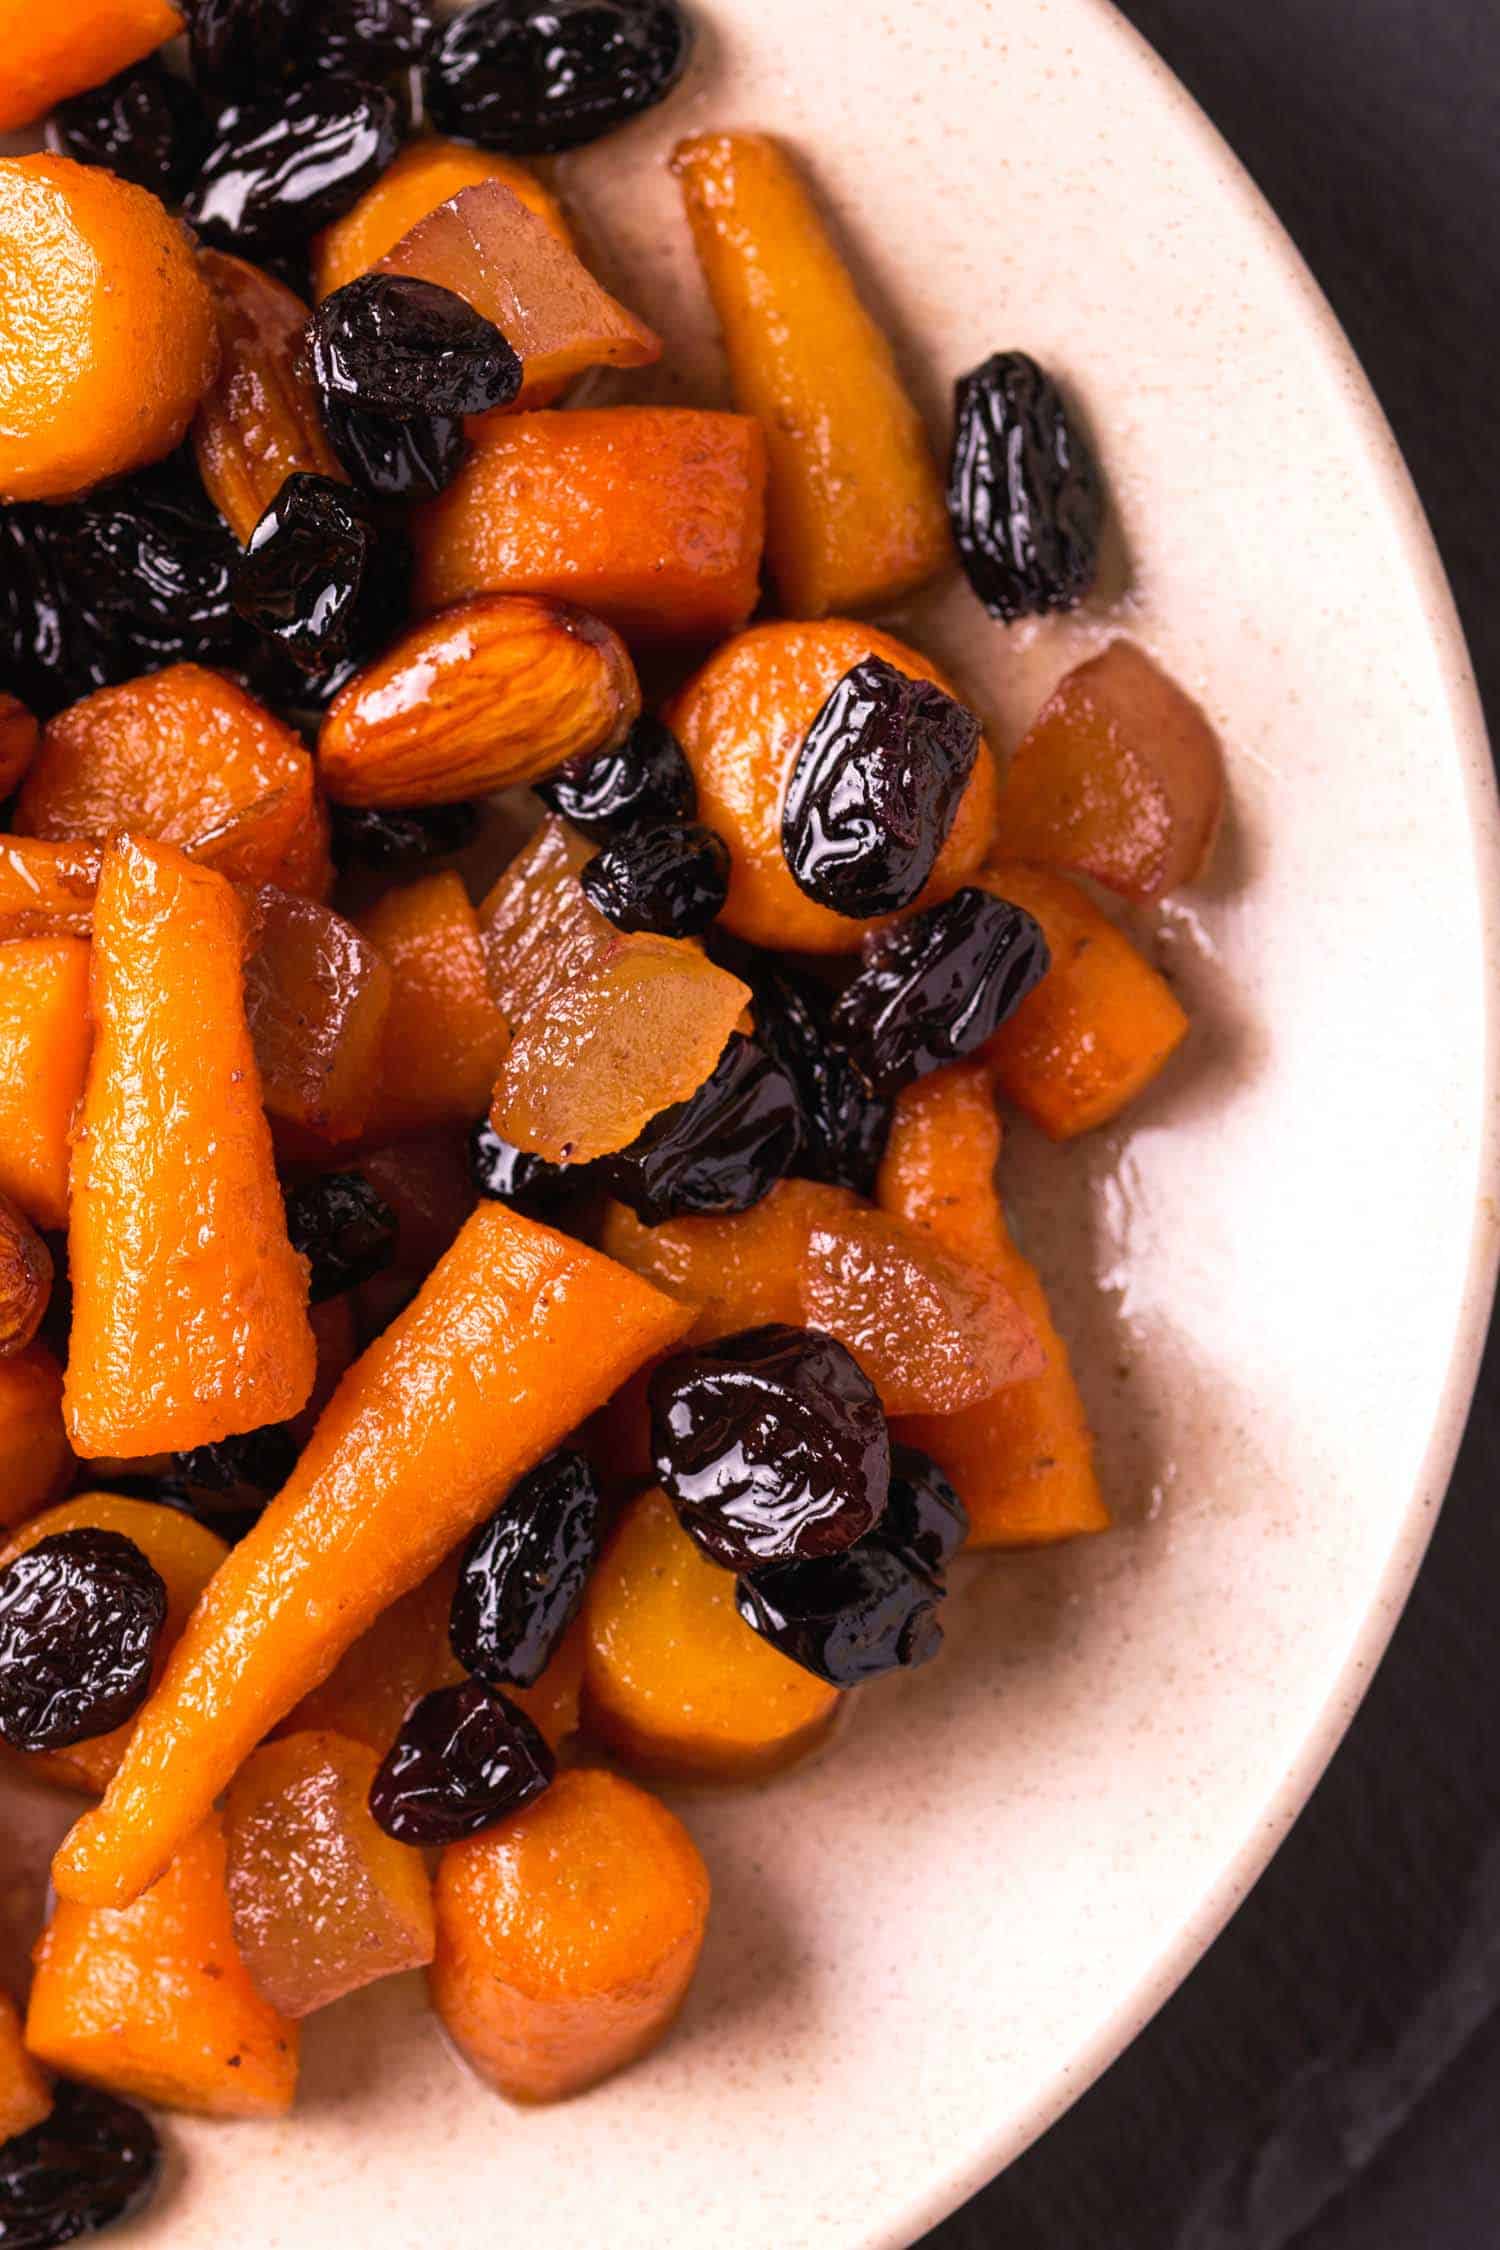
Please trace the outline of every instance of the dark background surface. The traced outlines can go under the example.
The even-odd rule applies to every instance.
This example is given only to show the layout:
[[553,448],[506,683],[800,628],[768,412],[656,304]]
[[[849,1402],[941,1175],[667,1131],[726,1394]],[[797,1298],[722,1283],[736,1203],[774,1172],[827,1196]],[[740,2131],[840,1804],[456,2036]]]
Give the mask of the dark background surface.
[[[1355,1725],[1297,1828],[1240,1914],[1178,1994],[1119,2062],[1040,2143],[924,2244],[925,2250],[1490,2250],[1500,2247],[1500,1340],[1494,1333],[1450,1495],[1408,1611]],[[1500,729],[1500,0],[1123,0],[1124,10],[1190,88],[1266,191],[1332,301],[1383,402],[1422,494],[1457,593],[1494,739]]]

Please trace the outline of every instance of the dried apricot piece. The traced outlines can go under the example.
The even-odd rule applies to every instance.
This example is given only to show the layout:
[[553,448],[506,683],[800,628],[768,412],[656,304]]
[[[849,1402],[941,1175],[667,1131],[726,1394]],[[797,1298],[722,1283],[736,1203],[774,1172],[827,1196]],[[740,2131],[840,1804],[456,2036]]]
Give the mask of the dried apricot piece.
[[349,212],[316,235],[311,249],[317,297],[324,297],[371,268],[420,220],[462,191],[496,179],[511,190],[565,246],[571,247],[571,236],[556,199],[532,169],[514,158],[434,136],[410,141]]
[[[732,933],[773,949],[836,953],[857,950],[865,935],[891,920],[889,916],[860,922],[809,899],[793,879],[782,844],[782,810],[789,778],[808,730],[833,689],[853,667],[874,656],[955,696],[951,683],[917,651],[875,628],[839,618],[810,623],[772,623],[755,626],[725,643],[684,687],[665,713],[695,774],[701,819],[729,845],[732,866],[729,899],[719,920]],[[981,736],[974,766],[929,881],[914,903],[913,911],[935,904],[960,887],[985,855],[994,835],[998,784],[993,753]]]
[[272,1116],[336,1142],[361,1133],[378,1093],[392,978],[384,956],[352,923],[316,901],[265,884],[251,894],[256,941],[245,965],[245,1004],[266,1110]]
[[342,481],[344,474],[325,435],[315,390],[300,360],[310,311],[293,290],[264,270],[222,251],[206,248],[199,251],[199,268],[211,295],[220,346],[218,373],[199,403],[191,434],[199,473],[206,492],[243,546],[289,474],[311,472]]
[[87,937],[91,929],[94,897],[102,854],[100,846],[9,835],[0,836],[0,943],[14,938],[48,938],[70,935]]
[[576,878],[596,847],[559,817],[548,816],[500,874],[479,908],[479,921],[492,991],[515,1030],[540,1013],[563,986],[586,970],[606,950],[614,933],[586,898]]
[[506,1021],[491,994],[476,915],[458,875],[447,870],[386,892],[362,918],[363,935],[388,964],[392,983],[373,1126],[385,1132],[401,1132],[448,1121],[468,1122],[483,1111],[510,1041]]
[[0,159],[0,500],[56,500],[166,455],[180,441],[214,372],[218,346],[212,308],[185,235],[152,194],[102,169],[52,155]]
[[62,1416],[62,1370],[46,1345],[35,1341],[21,1353],[0,1360],[0,1527],[15,1526],[48,1505],[71,1483],[75,1467]]
[[36,753],[40,737],[38,720],[19,699],[7,693],[0,693],[0,800],[12,795],[23,779]]
[[809,1203],[802,1182],[781,1181],[751,1210],[725,1218],[684,1218],[648,1227],[625,1204],[611,1201],[605,1207],[598,1240],[606,1253],[672,1295],[699,1308],[689,1339],[692,1343],[712,1341],[741,1329],[776,1323],[796,1326],[802,1319],[801,1266],[809,1235]]
[[90,949],[86,940],[75,937],[13,939],[0,944],[0,1187],[38,1227],[56,1229],[67,1225],[71,1127],[83,1091],[91,1041],[88,1004]]
[[1138,904],[1150,904],[1199,874],[1211,850],[1224,803],[1223,761],[1218,739],[1198,705],[1140,649],[1126,640],[1118,640],[1065,676],[1017,747],[1005,778],[995,825],[1005,857],[1082,873]]
[[611,748],[624,737],[640,710],[640,691],[631,659],[617,635],[597,619],[562,603],[525,596],[475,596],[416,626],[343,688],[323,721],[318,744],[318,772],[331,799],[356,806],[399,807],[457,802],[540,778],[565,761]]
[[33,0],[0,0],[0,51],[5,55],[5,72],[0,87],[0,131],[8,131],[38,122],[55,104],[100,83],[138,61],[184,30],[183,13],[168,0],[74,0],[65,8],[38,7]]

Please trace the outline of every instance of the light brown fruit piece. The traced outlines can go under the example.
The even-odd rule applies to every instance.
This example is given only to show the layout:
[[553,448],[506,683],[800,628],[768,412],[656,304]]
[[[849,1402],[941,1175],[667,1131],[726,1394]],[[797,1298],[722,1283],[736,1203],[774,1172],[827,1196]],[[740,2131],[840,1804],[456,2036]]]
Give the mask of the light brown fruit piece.
[[333,1142],[354,1138],[363,1130],[377,1097],[393,978],[383,955],[351,922],[319,903],[266,884],[250,895],[256,942],[245,964],[245,1005],[266,1111],[273,1117]]
[[510,1043],[506,1020],[492,997],[475,913],[459,877],[450,869],[389,890],[361,917],[362,934],[389,965],[391,989],[372,1130],[397,1134],[447,1122],[471,1123],[483,1110]]
[[47,1307],[53,1283],[53,1261],[45,1243],[22,1211],[9,1197],[0,1192],[0,1358],[10,1358],[30,1346]]
[[220,346],[218,373],[199,404],[190,433],[199,473],[207,494],[243,546],[288,475],[309,471],[344,482],[343,471],[325,435],[314,388],[302,362],[309,309],[283,282],[246,261],[207,247],[199,251],[198,264],[213,305]]

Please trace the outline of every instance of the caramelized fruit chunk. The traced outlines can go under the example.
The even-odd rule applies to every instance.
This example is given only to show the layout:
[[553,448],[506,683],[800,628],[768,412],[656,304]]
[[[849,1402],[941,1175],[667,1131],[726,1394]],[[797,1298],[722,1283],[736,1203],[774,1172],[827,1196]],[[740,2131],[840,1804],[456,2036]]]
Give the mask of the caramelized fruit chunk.
[[30,1346],[46,1312],[53,1285],[54,1271],[51,1254],[36,1229],[10,1198],[0,1192],[0,1358],[10,1358]]
[[58,1750],[113,1730],[134,1716],[146,1697],[166,1612],[166,1587],[140,1548],[120,1532],[80,1528],[53,1532],[21,1548],[0,1569],[0,1738],[22,1752]]
[[833,1029],[881,1093],[890,1095],[912,1080],[981,1046],[1047,974],[1050,956],[1040,926],[1022,909],[970,884],[932,908],[873,934],[864,943],[862,968],[840,993],[830,1016]]
[[606,1205],[599,1241],[607,1254],[697,1310],[691,1340],[710,1341],[738,1330],[774,1323],[796,1327],[802,1320],[800,1268],[809,1233],[808,1209],[801,1183],[784,1180],[750,1211],[723,1218],[690,1217],[649,1226],[621,1202]]
[[71,1128],[83,1090],[92,1034],[88,1002],[90,951],[87,941],[73,937],[15,939],[0,945],[0,1188],[40,1228],[61,1228],[67,1224]]
[[689,1986],[702,1945],[710,1898],[709,1873],[677,1816],[644,1791],[607,1772],[577,1769],[562,1774],[537,1803],[442,1856],[435,1891],[437,1947],[429,1979],[434,2006],[450,2034],[482,2078],[517,2101],[547,2101],[578,2093],[649,2051],[663,2037]]
[[38,9],[31,0],[7,0],[0,17],[7,66],[0,94],[0,132],[36,123],[57,102],[96,85],[155,50],[183,30],[182,12],[168,0],[83,0],[65,9]]
[[427,1694],[407,1714],[372,1783],[368,1802],[374,1819],[389,1836],[409,1845],[442,1846],[471,1837],[534,1800],[550,1785],[557,1767],[545,1737],[520,1707],[482,1681],[472,1678]]
[[506,1022],[491,996],[476,916],[458,875],[446,871],[386,892],[363,917],[363,934],[390,966],[392,985],[383,1049],[377,1120],[383,1130],[398,1132],[447,1121],[467,1123],[486,1103],[509,1044]]
[[1224,803],[1223,761],[1218,739],[1199,707],[1135,644],[1115,639],[1102,654],[1077,667],[1062,680],[1016,749],[1002,791],[997,828],[1007,858],[1042,863],[1085,875],[1138,904],[1150,904],[1200,874],[1211,850]]
[[199,405],[191,436],[203,486],[240,543],[245,545],[289,474],[308,471],[337,479],[341,472],[322,428],[316,394],[301,364],[309,309],[289,287],[265,271],[225,252],[204,248],[198,266],[212,298],[220,345],[219,371]]
[[104,2229],[142,2210],[157,2189],[163,2154],[154,2128],[140,2110],[99,2090],[62,2081],[48,2098],[46,2118],[0,2148],[0,2197],[9,2234],[20,2250],[43,2250]]
[[648,1772],[729,1779],[781,1767],[823,1737],[838,1705],[838,1696],[751,1632],[735,1610],[735,1579],[704,1557],[679,1525],[667,1494],[654,1489],[635,1498],[617,1525],[590,1585],[586,1601],[585,1693],[590,1727],[616,1752]]
[[[805,740],[834,691],[853,669],[877,659],[912,681],[928,683],[950,697],[953,691],[941,674],[913,649],[872,627],[834,619],[809,624],[773,623],[752,627],[717,650],[666,711],[697,782],[699,817],[724,838],[730,849],[733,873],[722,925],[739,937],[776,950],[852,952],[873,924],[835,911],[806,895],[794,878],[783,845],[783,807]],[[974,766],[918,904],[930,904],[955,890],[981,861],[993,838],[997,785],[993,754],[981,736]]]
[[377,1096],[392,977],[383,955],[353,924],[320,903],[268,885],[253,893],[255,944],[245,964],[245,1005],[266,1109],[270,1115],[333,1142],[353,1138],[363,1130]]
[[692,48],[691,25],[675,0],[525,0],[480,0],[446,25],[428,51],[423,82],[428,109],[439,126],[485,145],[525,153],[555,152],[581,146],[618,127],[663,99],[680,77]]
[[4,834],[0,839],[0,940],[89,936],[102,849],[98,846]]
[[36,1341],[23,1352],[0,1360],[0,1527],[14,1526],[44,1507],[71,1483],[75,1467],[62,1416],[62,1372],[50,1349]]
[[[0,2148],[5,2150],[4,2162],[8,2167],[12,2152],[4,2146],[42,2121],[53,2107],[53,2096],[45,2078],[24,2048],[19,2017],[9,1994],[0,1989]],[[0,2169],[0,2206],[9,2214],[14,2175]]]
[[420,220],[465,189],[496,179],[513,191],[563,245],[571,248],[571,237],[555,198],[531,170],[515,160],[450,140],[427,137],[410,141],[345,216],[322,231],[311,246],[317,295],[322,298],[376,264]]
[[816,1559],[777,1564],[738,1579],[735,1600],[741,1618],[777,1652],[836,1688],[850,1689],[895,1669],[917,1667],[938,1655],[943,1632],[937,1613],[942,1590],[929,1577],[880,1541],[864,1540],[848,1552]]
[[546,819],[498,877],[479,910],[487,966],[495,998],[516,1031],[542,1013],[566,984],[590,968],[614,943],[614,933],[585,897],[576,879],[591,856],[591,847],[559,818]]
[[517,1484],[494,1513],[471,1536],[463,1550],[450,1618],[450,1644],[465,1670],[496,1687],[536,1685],[578,1609],[599,1548],[601,1496],[591,1465],[583,1454],[568,1449],[550,1455]]
[[947,493],[948,513],[966,577],[993,617],[1004,621],[1073,608],[1091,588],[1096,574],[1103,497],[1088,444],[1051,378],[1024,353],[995,353],[955,385],[955,430]]
[[238,1951],[261,1995],[286,2018],[299,2019],[382,1977],[424,1965],[432,1958],[434,1935],[430,1879],[419,1855],[387,1837],[370,1814],[368,1800],[378,1755],[361,1743],[327,1732],[301,1732],[261,1745],[241,1768],[226,1798],[227,1889]]
[[0,799],[10,797],[22,782],[35,756],[40,741],[40,731],[36,718],[17,697],[0,692]]

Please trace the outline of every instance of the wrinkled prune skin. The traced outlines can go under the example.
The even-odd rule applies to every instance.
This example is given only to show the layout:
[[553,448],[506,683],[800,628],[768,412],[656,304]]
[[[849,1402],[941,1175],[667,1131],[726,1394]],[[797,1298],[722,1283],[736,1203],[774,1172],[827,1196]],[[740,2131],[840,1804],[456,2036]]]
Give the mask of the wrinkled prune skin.
[[698,798],[694,778],[677,738],[661,720],[643,714],[618,746],[569,761],[536,786],[536,794],[551,811],[565,818],[588,839],[600,844],[632,826],[664,821],[692,821]]
[[263,93],[288,72],[304,38],[308,18],[314,11],[316,0],[189,0],[187,8],[190,62],[197,85],[219,99]]
[[878,1537],[930,1575],[939,1576],[969,1536],[969,1515],[953,1484],[931,1456],[914,1447],[896,1444],[892,1450],[892,1469],[887,1509]]
[[288,1423],[279,1422],[173,1454],[169,1474],[159,1489],[163,1500],[193,1514],[227,1538],[237,1538],[263,1511],[264,1505],[289,1479],[299,1458],[296,1436]]
[[626,1150],[596,1161],[600,1179],[649,1226],[677,1216],[727,1214],[752,1208],[793,1166],[801,1140],[801,1115],[794,1087],[779,1066],[754,1041],[733,1032],[711,1076],[687,1100],[661,1111]]
[[816,715],[793,763],[783,807],[781,846],[792,878],[808,897],[834,912],[860,920],[909,905],[927,885],[978,756],[980,728],[977,717],[931,681],[914,679],[877,655],[854,666],[836,684]]
[[796,1092],[802,1117],[802,1144],[795,1168],[801,1176],[848,1187],[871,1198],[891,1125],[891,1102],[877,1093],[861,1066],[831,1035],[832,995],[822,985],[783,966],[760,961],[750,964],[756,1039],[788,1075]]
[[79,162],[101,166],[149,190],[168,203],[176,202],[201,165],[208,146],[209,127],[193,88],[149,59],[57,105],[45,129],[48,147]]
[[430,807],[382,808],[331,807],[332,849],[335,862],[341,869],[356,863],[380,869],[413,867],[463,850],[473,841],[479,826],[479,809],[470,801]]
[[593,1168],[583,1165],[566,1166],[554,1164],[534,1153],[517,1148],[498,1133],[486,1117],[471,1129],[468,1147],[470,1176],[479,1195],[487,1200],[501,1201],[531,1216],[550,1217],[560,1212],[588,1179],[594,1178]]
[[579,880],[587,900],[618,930],[684,937],[700,935],[718,917],[728,897],[731,858],[722,837],[703,825],[662,823],[632,828],[614,837],[580,869]]
[[474,1835],[537,1798],[555,1777],[556,1761],[543,1736],[523,1710],[477,1679],[431,1692],[412,1707],[372,1783],[368,1806],[378,1825],[396,1840],[413,1845],[445,1845]]
[[469,443],[461,417],[433,415],[406,421],[369,413],[337,403],[325,403],[322,412],[324,427],[337,458],[355,485],[373,498],[403,502],[432,497],[450,485],[468,455]]
[[971,885],[942,903],[865,939],[863,965],[835,1002],[831,1020],[835,1036],[852,1052],[878,1090],[891,1096],[915,1079],[980,1047],[1047,973],[1051,960],[1041,927],[1023,910]]
[[1074,608],[1095,582],[1103,507],[1101,484],[1089,446],[1051,378],[1027,354],[995,353],[955,385],[955,432],[947,488],[948,513],[963,567],[970,584],[993,617],[1005,621]]
[[297,60],[302,69],[348,76],[374,83],[421,63],[433,30],[433,16],[420,0],[319,0],[299,47]]
[[659,1479],[676,1504],[683,1526],[710,1559],[734,1570],[840,1553],[871,1532],[887,1506],[891,1453],[886,1421],[874,1388],[845,1347],[823,1332],[769,1324],[675,1356],[654,1370],[649,1386],[653,1453]]
[[429,52],[423,80],[429,119],[437,131],[513,154],[560,152],[597,139],[663,99],[681,76],[691,48],[691,27],[676,0],[480,0],[441,29]]
[[53,2111],[42,2122],[0,2145],[0,2250],[49,2250],[101,2231],[141,2210],[156,2190],[162,2167],[162,2151],[155,2129],[139,2109],[110,2093],[65,2080],[55,2082]]
[[478,414],[513,401],[522,383],[522,363],[497,326],[454,291],[411,275],[374,272],[359,276],[325,298],[315,312],[309,329],[312,371],[322,397],[374,413],[404,417]]
[[139,1547],[120,1533],[82,1527],[49,1535],[15,1558],[0,1573],[0,1738],[20,1751],[53,1751],[113,1730],[137,1713],[148,1693],[156,1647],[167,1611],[164,1582]]
[[183,202],[186,215],[206,240],[246,256],[294,243],[343,215],[393,159],[399,145],[397,104],[387,92],[351,79],[318,78],[272,101],[254,101],[221,113],[218,135]]
[[779,1564],[739,1577],[735,1603],[743,1620],[782,1654],[839,1689],[852,1689],[892,1670],[919,1666],[937,1656],[944,1636],[938,1614],[942,1587],[877,1537],[833,1557]]
[[318,1303],[353,1289],[387,1268],[394,1259],[399,1228],[396,1213],[359,1171],[322,1173],[293,1188],[286,1196],[287,1232],[292,1248],[310,1261],[309,1302]]
[[347,488],[315,472],[298,472],[288,477],[258,522],[232,576],[232,594],[237,614],[302,668],[313,670],[346,650],[359,608],[374,545],[373,528]]
[[450,1611],[450,1645],[465,1670],[494,1686],[531,1686],[538,1680],[580,1605],[599,1552],[603,1501],[590,1462],[578,1451],[561,1450],[550,1455],[516,1485],[498,1509],[472,1534],[462,1553],[458,1582]]

